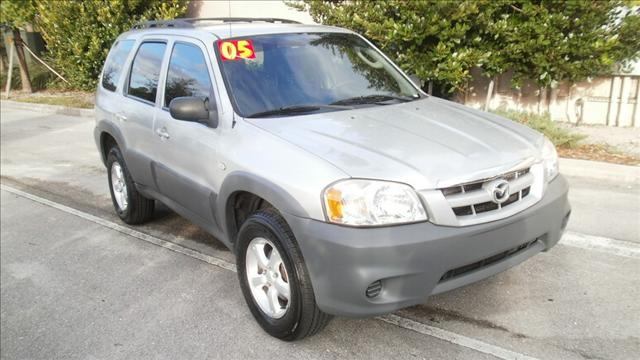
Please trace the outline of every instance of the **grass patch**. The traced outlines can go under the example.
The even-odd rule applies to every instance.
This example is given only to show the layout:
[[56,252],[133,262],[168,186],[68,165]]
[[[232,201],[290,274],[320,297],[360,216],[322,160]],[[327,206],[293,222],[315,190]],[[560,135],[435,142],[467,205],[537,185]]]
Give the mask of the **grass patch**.
[[577,148],[582,140],[587,137],[584,135],[575,133],[568,129],[562,127],[553,121],[548,114],[541,115],[504,109],[499,109],[492,112],[498,115],[508,118],[532,128],[542,133],[548,138],[559,148],[568,148],[570,149]]
[[83,94],[81,95],[24,95],[10,98],[11,100],[30,103],[35,103],[53,105],[59,105],[67,107],[81,108],[90,109],[94,107],[92,99]]

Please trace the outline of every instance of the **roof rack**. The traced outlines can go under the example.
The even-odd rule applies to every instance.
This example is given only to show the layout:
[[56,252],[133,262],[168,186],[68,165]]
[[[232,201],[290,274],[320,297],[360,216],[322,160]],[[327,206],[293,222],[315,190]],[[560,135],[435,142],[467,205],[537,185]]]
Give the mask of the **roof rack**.
[[282,23],[291,24],[300,24],[300,22],[286,19],[276,18],[260,18],[238,17],[212,17],[208,18],[179,18],[172,20],[159,20],[139,22],[133,25],[132,29],[163,28],[194,28],[197,22],[217,21],[222,23],[243,22],[247,22],[251,23],[256,22]]

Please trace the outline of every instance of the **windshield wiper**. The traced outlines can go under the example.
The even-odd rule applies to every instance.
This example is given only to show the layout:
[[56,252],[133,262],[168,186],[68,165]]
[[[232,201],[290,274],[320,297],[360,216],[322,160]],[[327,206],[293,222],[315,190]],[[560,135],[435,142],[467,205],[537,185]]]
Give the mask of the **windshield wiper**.
[[258,112],[247,116],[249,118],[256,118],[272,116],[279,115],[290,115],[300,113],[307,113],[317,111],[323,108],[327,108],[336,110],[345,109],[345,106],[333,106],[333,104],[325,105],[314,104],[312,105],[295,105],[287,106],[276,109]]
[[411,101],[417,99],[417,97],[407,97],[390,95],[382,94],[372,94],[374,95],[359,96],[336,101],[329,105],[347,105],[370,104],[377,104],[386,101],[392,100],[396,100],[402,102],[406,102]]

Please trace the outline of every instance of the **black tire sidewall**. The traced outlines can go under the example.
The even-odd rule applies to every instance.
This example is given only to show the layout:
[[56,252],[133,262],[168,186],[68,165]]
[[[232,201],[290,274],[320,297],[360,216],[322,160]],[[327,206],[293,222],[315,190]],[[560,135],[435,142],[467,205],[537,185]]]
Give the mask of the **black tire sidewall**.
[[[284,339],[293,335],[300,320],[301,314],[301,292],[298,269],[292,262],[290,253],[282,243],[289,242],[288,235],[283,234],[264,217],[251,216],[243,225],[238,234],[238,240],[236,250],[236,260],[239,280],[244,297],[253,315],[265,331],[277,338]],[[283,259],[289,280],[291,296],[288,310],[283,317],[276,319],[270,317],[263,312],[255,301],[248,283],[246,271],[246,252],[249,244],[255,237],[261,237],[270,240],[275,246]]]
[[[121,153],[118,147],[112,147],[109,151],[107,158],[107,167],[109,188],[113,205],[116,212],[121,219],[126,220],[129,218],[132,210],[133,202],[133,197],[132,190],[134,185],[132,181]],[[116,161],[121,166],[125,180],[126,186],[128,205],[126,209],[122,210],[119,206],[115,198],[115,195],[113,191],[112,178],[111,172],[112,166]]]

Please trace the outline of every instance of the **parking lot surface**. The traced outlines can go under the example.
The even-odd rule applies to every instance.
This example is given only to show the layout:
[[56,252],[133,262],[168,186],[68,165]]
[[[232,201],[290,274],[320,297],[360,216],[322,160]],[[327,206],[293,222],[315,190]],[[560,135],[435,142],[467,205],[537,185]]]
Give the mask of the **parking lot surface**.
[[269,337],[257,326],[243,300],[233,268],[234,258],[216,239],[164,207],[160,207],[153,222],[132,229],[119,222],[112,209],[106,181],[106,173],[93,142],[91,119],[16,109],[4,103],[0,114],[1,170],[1,306],[0,357],[5,358],[283,358],[441,358],[474,359],[482,358],[525,359],[635,359],[640,350],[640,190],[638,184],[604,183],[578,177],[570,178],[573,214],[568,233],[558,246],[512,269],[473,285],[426,299],[423,304],[377,319],[334,319],[323,333],[300,342],[288,344]]

